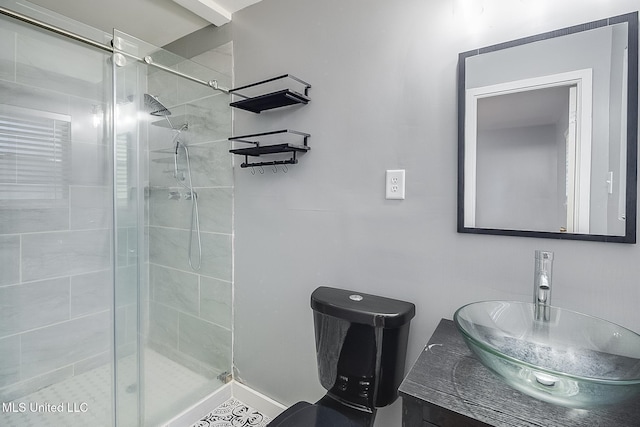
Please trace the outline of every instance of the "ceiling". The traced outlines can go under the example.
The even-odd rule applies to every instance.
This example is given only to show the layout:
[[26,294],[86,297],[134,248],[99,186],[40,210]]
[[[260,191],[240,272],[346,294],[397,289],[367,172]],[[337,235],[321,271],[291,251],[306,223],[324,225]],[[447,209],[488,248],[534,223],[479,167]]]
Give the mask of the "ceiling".
[[233,13],[261,0],[82,0],[28,0],[33,3],[75,20],[109,33],[115,28],[123,32],[157,46],[163,46],[193,32],[213,23],[219,26],[229,21]]

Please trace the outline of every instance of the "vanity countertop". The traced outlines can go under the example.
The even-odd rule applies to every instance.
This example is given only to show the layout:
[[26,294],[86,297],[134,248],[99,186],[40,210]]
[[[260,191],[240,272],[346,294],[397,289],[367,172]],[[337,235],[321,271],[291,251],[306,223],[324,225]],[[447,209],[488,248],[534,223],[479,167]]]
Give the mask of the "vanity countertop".
[[554,405],[529,397],[510,387],[480,363],[468,348],[451,320],[442,319],[434,333],[398,390],[403,399],[403,427],[442,426],[481,426],[574,427],[597,426],[640,427],[640,398],[619,405],[590,410],[572,409]]

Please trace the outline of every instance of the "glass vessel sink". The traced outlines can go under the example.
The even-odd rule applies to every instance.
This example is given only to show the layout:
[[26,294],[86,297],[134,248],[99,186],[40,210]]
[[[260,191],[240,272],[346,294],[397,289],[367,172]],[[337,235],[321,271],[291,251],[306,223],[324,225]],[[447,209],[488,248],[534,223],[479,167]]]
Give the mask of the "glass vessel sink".
[[621,402],[632,397],[640,392],[640,335],[622,327],[604,320],[561,308],[550,307],[549,320],[535,320],[533,303],[497,301],[486,301],[468,304],[458,309],[453,319],[468,346],[484,365],[497,374],[509,385],[526,394],[544,401],[573,408],[588,408]]

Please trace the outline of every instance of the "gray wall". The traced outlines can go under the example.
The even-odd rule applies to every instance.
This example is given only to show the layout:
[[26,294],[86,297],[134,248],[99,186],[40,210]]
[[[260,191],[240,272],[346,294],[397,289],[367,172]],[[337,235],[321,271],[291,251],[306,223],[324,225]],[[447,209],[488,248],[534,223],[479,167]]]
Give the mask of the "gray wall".
[[[286,173],[251,174],[248,170],[235,167],[235,193],[234,360],[239,380],[284,403],[318,399],[325,393],[317,379],[310,294],[318,285],[330,285],[408,300],[417,304],[417,314],[411,325],[408,365],[414,361],[441,318],[451,318],[456,308],[468,302],[487,299],[531,300],[534,249],[555,250],[554,304],[593,314],[640,331],[639,246],[611,244],[456,234],[457,143],[456,66],[458,52],[635,10],[638,1],[596,2],[539,0],[535,2],[485,1],[484,13],[472,24],[454,10],[450,1],[361,2],[336,0],[265,0],[233,15],[235,86],[289,72],[312,83],[309,106],[254,115],[236,111],[234,134],[287,127],[311,133],[311,151]],[[406,168],[407,198],[403,201],[384,200],[384,171]],[[379,412],[377,426],[400,426],[399,403]]]

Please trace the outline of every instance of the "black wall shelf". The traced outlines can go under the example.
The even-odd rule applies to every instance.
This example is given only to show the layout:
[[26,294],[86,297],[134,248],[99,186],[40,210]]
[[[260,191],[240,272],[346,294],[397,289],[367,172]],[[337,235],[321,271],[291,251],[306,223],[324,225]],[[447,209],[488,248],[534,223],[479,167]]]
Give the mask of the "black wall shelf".
[[[231,137],[228,139],[232,141],[253,144],[254,146],[250,147],[233,149],[229,150],[230,153],[245,156],[245,162],[241,164],[241,168],[266,166],[271,165],[280,165],[295,164],[298,162],[297,153],[303,153],[309,150],[308,141],[310,134],[292,130],[285,129],[274,131]],[[263,155],[280,154],[282,153],[291,153],[291,158],[284,160],[280,160],[256,162],[250,163],[248,159],[249,156],[258,157]],[[266,142],[275,139],[278,143],[271,143],[267,145],[262,145]]]
[[[306,104],[311,101],[308,95],[308,91],[311,87],[310,84],[290,74],[286,74],[255,83],[232,89],[228,93],[242,97],[243,99],[230,103],[230,106],[252,112],[258,114],[263,111],[298,104]],[[254,92],[256,88],[261,88],[268,93],[259,93],[252,96],[247,93]],[[285,85],[285,89],[281,87],[276,90],[269,88],[275,84]],[[302,86],[302,93],[292,89],[291,86]]]

